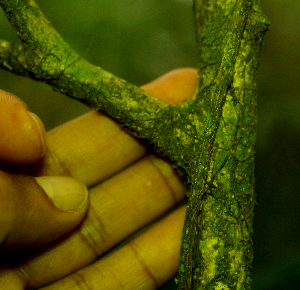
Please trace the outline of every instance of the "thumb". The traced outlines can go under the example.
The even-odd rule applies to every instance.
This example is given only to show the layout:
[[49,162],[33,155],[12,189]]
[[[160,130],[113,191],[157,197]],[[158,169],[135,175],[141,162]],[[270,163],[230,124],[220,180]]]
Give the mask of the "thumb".
[[28,176],[8,174],[2,171],[0,174],[0,185],[1,189],[0,194],[0,248],[11,249],[16,249],[41,246],[54,240],[69,232],[79,224],[84,217],[88,206],[88,191],[84,184],[72,178],[68,177],[44,176],[35,178]]

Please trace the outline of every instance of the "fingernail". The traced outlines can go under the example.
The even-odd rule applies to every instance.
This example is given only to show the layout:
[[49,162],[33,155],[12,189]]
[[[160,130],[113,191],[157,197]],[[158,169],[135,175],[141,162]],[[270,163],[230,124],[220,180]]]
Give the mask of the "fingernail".
[[46,150],[45,139],[43,127],[43,125],[38,117],[34,113],[30,112],[28,112],[29,114],[36,124],[38,129],[38,133],[40,136],[42,147],[42,151],[41,158],[44,155]]
[[88,190],[84,184],[70,177],[58,176],[60,177],[54,176],[44,176],[42,177],[36,177],[35,179],[39,185],[43,188],[44,191],[53,202],[56,207],[64,211],[76,211],[82,209],[86,203],[88,198]]

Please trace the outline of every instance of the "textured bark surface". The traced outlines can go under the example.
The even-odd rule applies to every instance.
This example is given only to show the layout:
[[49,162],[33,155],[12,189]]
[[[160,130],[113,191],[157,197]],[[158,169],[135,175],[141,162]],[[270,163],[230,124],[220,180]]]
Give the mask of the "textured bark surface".
[[268,26],[268,22],[261,13],[258,3],[250,0],[240,1],[218,0],[214,1],[194,1],[196,35],[199,58],[199,76],[198,97],[203,99],[201,114],[202,118],[201,124],[204,129],[200,139],[194,174],[191,180],[188,208],[183,233],[183,240],[181,252],[181,260],[178,280],[180,289],[250,289],[251,285],[250,273],[252,258],[252,219],[255,200],[254,191],[254,151],[256,119],[256,77],[263,36]]
[[150,96],[140,89],[87,62],[68,46],[50,24],[32,0],[0,0],[2,8],[24,44],[16,45],[3,40],[0,41],[0,63],[3,68],[18,74],[46,82],[61,92],[109,115],[137,137],[146,139],[153,144],[158,152],[169,158],[185,180],[188,198],[188,208],[183,233],[179,273],[176,279],[180,289],[250,289],[250,272],[252,257],[252,219],[255,200],[254,191],[254,151],[256,116],[256,77],[263,36],[267,29],[268,22],[261,12],[258,0],[194,0],[195,29],[199,59],[199,81],[198,90],[193,100],[183,102],[175,106],[168,105]]

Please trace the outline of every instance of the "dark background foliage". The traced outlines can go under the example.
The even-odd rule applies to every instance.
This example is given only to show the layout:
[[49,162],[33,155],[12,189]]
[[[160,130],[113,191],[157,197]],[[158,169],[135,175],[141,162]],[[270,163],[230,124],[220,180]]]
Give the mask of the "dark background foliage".
[[[261,0],[264,12],[271,21],[270,29],[265,39],[260,69],[258,106],[259,116],[256,163],[256,188],[258,205],[255,210],[254,241],[253,290],[299,289],[300,279],[300,130],[300,2],[288,0]],[[149,81],[174,68],[190,66],[197,67],[191,11],[192,0],[112,0],[108,1],[85,0],[59,0],[45,1],[36,1],[55,27],[73,48],[89,61],[133,83],[140,85]],[[50,129],[89,110],[88,108],[53,91],[46,85],[13,75],[0,70],[0,88],[15,94],[25,101],[33,112],[39,115],[45,124],[46,128]],[[18,41],[15,33],[0,10],[0,37],[12,41]],[[173,283],[169,283],[163,289],[175,289]]]

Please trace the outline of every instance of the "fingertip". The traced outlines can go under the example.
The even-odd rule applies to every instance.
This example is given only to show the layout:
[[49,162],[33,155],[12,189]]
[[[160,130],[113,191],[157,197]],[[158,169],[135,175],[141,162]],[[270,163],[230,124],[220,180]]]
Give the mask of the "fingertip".
[[0,102],[1,106],[0,119],[0,162],[7,164],[12,164],[19,165],[32,163],[42,157],[45,152],[45,143],[46,133],[43,125],[40,119],[35,115],[29,111],[25,103],[15,96],[7,92],[0,90]]
[[159,99],[172,105],[175,105],[185,100],[189,100],[194,96],[198,81],[198,73],[196,69],[192,68],[179,68],[181,69],[176,69],[169,72],[155,80],[141,87],[151,95]]

